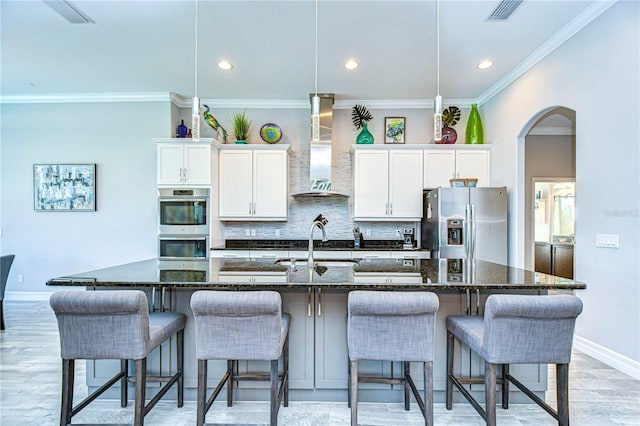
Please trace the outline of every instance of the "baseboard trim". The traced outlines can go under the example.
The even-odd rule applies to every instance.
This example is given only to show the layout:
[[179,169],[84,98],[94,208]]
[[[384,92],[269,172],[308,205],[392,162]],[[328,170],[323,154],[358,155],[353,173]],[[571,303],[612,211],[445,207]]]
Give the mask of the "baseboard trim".
[[574,348],[579,351],[612,367],[628,375],[637,380],[640,380],[640,362],[634,360],[609,349],[582,337],[576,335],[574,338]]

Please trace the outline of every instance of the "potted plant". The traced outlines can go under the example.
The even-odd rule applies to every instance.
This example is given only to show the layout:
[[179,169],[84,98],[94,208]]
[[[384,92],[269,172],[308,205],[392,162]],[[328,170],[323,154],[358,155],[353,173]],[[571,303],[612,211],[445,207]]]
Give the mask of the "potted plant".
[[245,144],[249,137],[249,132],[251,121],[246,117],[246,109],[241,113],[237,113],[232,115],[232,122],[234,133],[236,140],[236,144]]
[[453,127],[459,121],[461,116],[460,109],[455,106],[450,106],[443,111],[442,116],[443,129],[442,127],[442,141],[439,143],[450,144],[455,144],[457,139],[457,133]]
[[356,139],[356,144],[373,144],[374,142],[373,135],[368,131],[367,124],[373,118],[372,114],[368,111],[366,107],[361,105],[355,105],[352,110],[352,120],[355,127],[362,130]]

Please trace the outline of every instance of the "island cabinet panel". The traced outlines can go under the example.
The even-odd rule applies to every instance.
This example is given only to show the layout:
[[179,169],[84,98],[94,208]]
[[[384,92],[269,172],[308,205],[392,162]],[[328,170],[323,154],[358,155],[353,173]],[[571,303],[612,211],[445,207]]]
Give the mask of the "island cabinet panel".
[[390,219],[413,220],[419,220],[422,214],[422,150],[397,150],[389,149],[383,150],[379,149],[373,150],[356,148],[354,152],[354,220],[386,220]]
[[464,147],[449,148],[438,146],[432,149],[424,149],[424,176],[423,189],[430,189],[450,186],[450,179],[457,178],[478,178],[477,186],[484,187],[490,186],[490,154],[489,150],[485,148],[479,149],[475,147],[471,148]]
[[163,143],[157,143],[157,185],[211,185],[211,144],[203,142],[195,143],[177,142]]
[[286,220],[288,209],[288,153],[286,149],[270,150],[262,150],[246,149],[240,150],[224,149],[220,151],[219,184],[219,214],[220,220]]

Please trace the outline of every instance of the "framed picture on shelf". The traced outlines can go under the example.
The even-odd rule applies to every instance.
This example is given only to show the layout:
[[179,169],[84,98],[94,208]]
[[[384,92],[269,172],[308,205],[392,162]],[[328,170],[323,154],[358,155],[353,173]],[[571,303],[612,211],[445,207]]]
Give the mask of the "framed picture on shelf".
[[34,164],[33,168],[34,184],[34,211],[96,211],[96,205],[96,163],[90,164]]
[[385,117],[385,133],[384,144],[405,144],[406,119],[405,117]]

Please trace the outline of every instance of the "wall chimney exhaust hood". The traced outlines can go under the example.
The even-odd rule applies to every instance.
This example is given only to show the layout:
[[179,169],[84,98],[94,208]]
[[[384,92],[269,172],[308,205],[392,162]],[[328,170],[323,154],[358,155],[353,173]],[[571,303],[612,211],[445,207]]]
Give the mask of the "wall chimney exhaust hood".
[[318,141],[311,140],[309,165],[310,183],[309,189],[291,194],[293,198],[314,197],[348,197],[350,195],[332,191],[331,167],[332,153],[332,122],[334,94],[317,94],[320,98],[320,136]]

